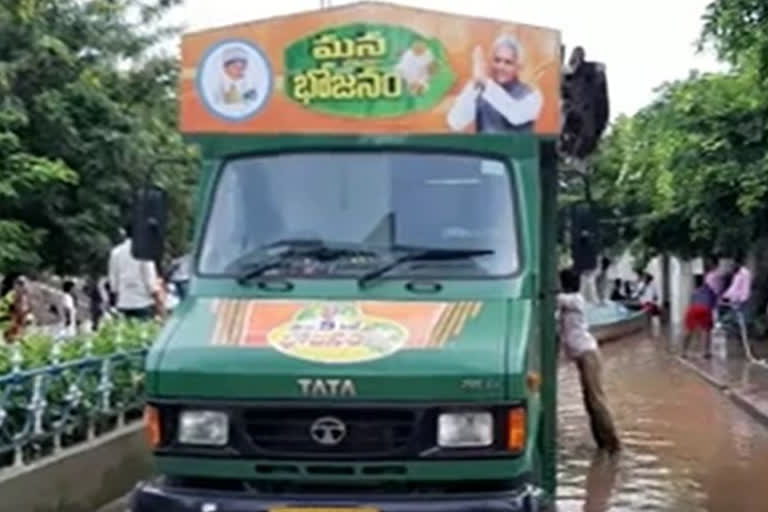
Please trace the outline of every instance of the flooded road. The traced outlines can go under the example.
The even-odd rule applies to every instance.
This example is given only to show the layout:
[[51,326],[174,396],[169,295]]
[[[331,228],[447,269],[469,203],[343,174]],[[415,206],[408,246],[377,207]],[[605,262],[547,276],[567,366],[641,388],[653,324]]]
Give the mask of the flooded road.
[[625,450],[615,459],[594,457],[595,452],[581,400],[578,376],[574,366],[566,362],[560,373],[559,417],[560,441],[558,512],[587,511],[762,512],[768,510],[768,430],[730,402],[724,394],[679,364],[664,351],[659,342],[644,338],[636,338],[603,346],[605,388],[619,427]]

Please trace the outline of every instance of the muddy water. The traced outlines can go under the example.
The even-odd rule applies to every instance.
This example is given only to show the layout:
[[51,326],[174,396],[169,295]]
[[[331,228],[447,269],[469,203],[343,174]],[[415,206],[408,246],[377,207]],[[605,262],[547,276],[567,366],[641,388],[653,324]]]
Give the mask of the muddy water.
[[584,413],[578,379],[574,367],[566,362],[560,372],[559,419],[560,438],[558,508],[559,512],[586,511],[763,512],[768,511],[768,430],[735,406],[719,391],[671,359],[657,341],[640,338],[603,346],[605,387],[621,433],[625,449],[617,459],[595,456],[595,451]]

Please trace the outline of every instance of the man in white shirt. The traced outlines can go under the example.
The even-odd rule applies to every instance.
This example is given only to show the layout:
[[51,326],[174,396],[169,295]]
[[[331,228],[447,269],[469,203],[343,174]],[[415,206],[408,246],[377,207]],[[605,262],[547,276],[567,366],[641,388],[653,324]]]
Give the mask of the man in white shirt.
[[395,70],[405,81],[412,93],[417,94],[421,94],[428,89],[430,78],[435,66],[435,59],[433,53],[423,41],[417,41],[409,48],[404,52],[395,68]]
[[646,272],[642,274],[642,281],[639,289],[637,293],[637,299],[645,312],[652,316],[657,316],[660,314],[659,295],[658,291],[654,282],[654,278],[652,274]]
[[579,274],[573,270],[567,269],[560,272],[561,290],[557,297],[557,329],[559,341],[563,343],[563,347],[567,356],[576,363],[579,373],[585,407],[587,411],[593,436],[599,447],[612,453],[619,451],[621,446],[616,431],[612,415],[603,390],[601,364],[598,343],[589,331],[585,315],[585,302],[579,291],[581,282]]
[[68,280],[64,282],[62,289],[63,292],[62,303],[63,322],[61,331],[61,335],[66,338],[70,338],[77,335],[77,305],[74,294],[75,292],[75,282]]
[[110,290],[116,295],[116,307],[120,313],[127,317],[148,320],[161,313],[159,309],[159,293],[157,272],[154,262],[137,260],[131,253],[132,240],[130,233],[130,227],[126,227],[126,238],[111,251],[108,269]]

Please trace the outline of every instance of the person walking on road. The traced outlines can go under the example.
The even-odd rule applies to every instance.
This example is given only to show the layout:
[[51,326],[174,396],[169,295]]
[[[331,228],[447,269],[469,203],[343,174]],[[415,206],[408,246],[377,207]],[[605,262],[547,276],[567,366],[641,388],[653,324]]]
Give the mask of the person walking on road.
[[609,269],[611,265],[611,260],[606,257],[602,257],[600,261],[600,266],[595,278],[595,283],[597,294],[599,304],[604,305],[608,299],[610,294],[609,285]]
[[750,271],[745,265],[745,258],[743,254],[739,254],[733,259],[736,265],[736,269],[728,288],[722,295],[722,299],[730,305],[736,313],[744,317],[746,310],[746,306],[750,298],[751,294],[752,276]]
[[637,299],[643,310],[651,316],[656,316],[660,315],[659,297],[658,291],[655,284],[653,275],[647,272],[642,273],[642,282],[637,293]]
[[710,271],[709,279],[706,279],[693,291],[690,303],[686,311],[684,321],[685,331],[681,356],[688,359],[691,342],[695,336],[703,340],[704,348],[704,358],[711,358],[711,332],[713,328],[713,313],[718,301],[718,295],[716,289],[713,289],[715,281],[715,277]]
[[98,273],[91,273],[87,281],[83,291],[89,300],[89,311],[92,331],[98,331],[108,303],[105,299]]
[[153,261],[142,261],[135,258],[132,253],[132,241],[130,225],[124,231],[125,236],[122,242],[113,248],[110,255],[108,273],[111,292],[115,294],[116,309],[123,315],[129,318],[144,320],[150,320],[156,316],[161,316],[163,311],[158,285],[159,281],[156,267]]
[[68,280],[63,283],[62,289],[63,293],[62,301],[63,319],[61,334],[63,338],[71,338],[77,336],[77,300],[75,296],[75,284],[72,280]]
[[580,276],[574,269],[567,269],[560,272],[561,291],[557,297],[558,337],[562,342],[566,353],[576,364],[579,372],[583,397],[594,439],[599,448],[614,453],[621,449],[612,414],[607,404],[602,382],[601,359],[597,342],[588,329],[584,313],[585,301],[580,292]]
[[26,277],[22,275],[18,275],[13,281],[13,288],[4,296],[4,301],[9,319],[8,323],[3,334],[5,341],[12,344],[23,336],[25,327],[29,324],[31,312],[28,286]]
[[704,281],[718,297],[722,294],[729,282],[728,270],[717,257],[713,257],[708,265],[709,270],[705,273]]

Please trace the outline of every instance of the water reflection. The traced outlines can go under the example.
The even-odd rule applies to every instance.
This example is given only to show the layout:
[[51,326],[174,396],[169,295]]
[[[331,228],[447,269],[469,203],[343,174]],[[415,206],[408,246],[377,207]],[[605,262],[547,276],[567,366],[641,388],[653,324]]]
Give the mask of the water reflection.
[[609,510],[609,505],[617,475],[619,456],[609,456],[603,453],[599,453],[594,456],[587,475],[585,488],[586,492],[584,507],[584,512],[603,512]]
[[615,415],[625,448],[617,458],[596,453],[582,404],[577,374],[572,365],[566,362],[560,373],[558,492],[558,512],[593,511],[756,512],[767,511],[768,491],[764,476],[768,473],[768,431],[735,406],[719,391],[708,385],[667,356],[660,341],[640,338],[604,346],[606,390]]

